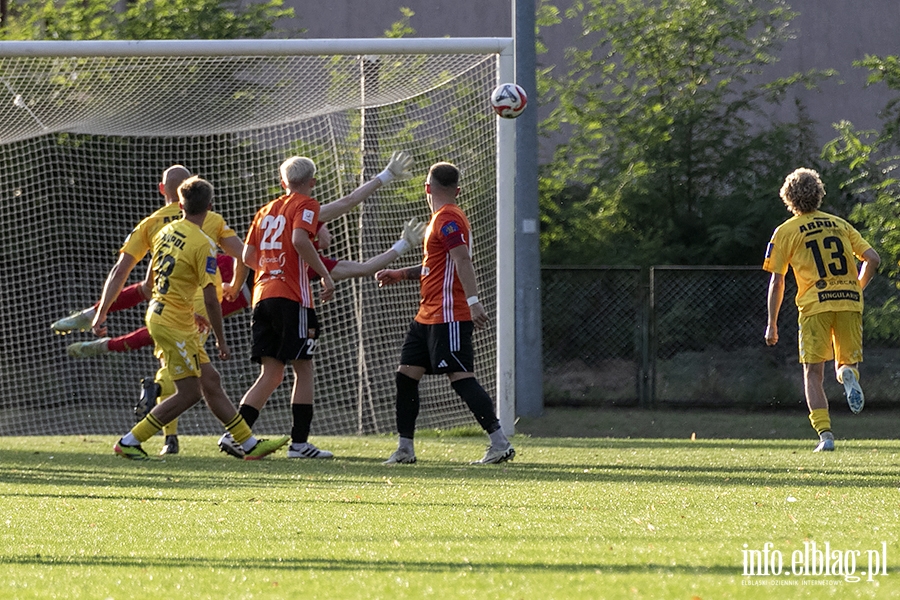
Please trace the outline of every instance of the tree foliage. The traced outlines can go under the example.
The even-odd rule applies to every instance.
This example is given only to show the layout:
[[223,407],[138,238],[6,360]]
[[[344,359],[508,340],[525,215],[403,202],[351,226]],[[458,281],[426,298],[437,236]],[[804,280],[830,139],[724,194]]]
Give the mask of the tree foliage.
[[0,39],[13,40],[61,40],[224,39],[275,37],[284,37],[300,32],[277,27],[279,21],[293,17],[293,9],[283,7],[283,0],[269,0],[245,3],[232,0],[139,0],[125,3],[123,10],[116,10],[120,3],[115,0],[23,0],[10,2],[8,21],[0,30]]
[[569,141],[559,146],[541,176],[542,248],[544,263],[669,264],[758,264],[773,227],[787,216],[776,194],[785,175],[798,165],[818,167],[811,124],[800,104],[796,106],[794,123],[777,123],[770,118],[771,109],[785,101],[793,85],[813,86],[831,72],[813,71],[767,80],[763,68],[777,60],[777,52],[790,34],[788,26],[793,15],[782,0],[761,3],[734,0],[577,0],[563,16],[553,7],[542,7],[538,23],[547,27],[562,18],[579,20],[583,33],[579,46],[568,49],[565,73],[541,73],[541,91],[555,107],[542,125],[545,134],[561,133]]
[[[853,211],[852,217],[865,231],[865,236],[881,255],[882,261],[879,271],[882,276],[874,280],[868,290],[874,286],[900,286],[900,196],[900,100],[899,94],[890,99],[881,113],[882,126],[880,130],[857,130],[851,122],[844,121],[836,125],[838,136],[826,145],[823,152],[824,158],[847,171],[848,175],[840,184],[843,191],[861,199]],[[900,327],[900,304],[894,294],[884,303],[870,303],[868,297],[873,295],[868,291],[864,326],[869,339],[894,339]],[[855,62],[855,66],[868,69],[867,85],[883,85],[895,92],[900,91],[900,57],[896,56],[866,56],[864,60]]]

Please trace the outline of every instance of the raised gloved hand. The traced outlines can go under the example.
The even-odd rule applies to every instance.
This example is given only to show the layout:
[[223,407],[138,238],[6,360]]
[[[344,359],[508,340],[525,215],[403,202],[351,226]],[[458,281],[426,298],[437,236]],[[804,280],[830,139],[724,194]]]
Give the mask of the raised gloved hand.
[[401,256],[412,247],[420,246],[423,242],[427,225],[423,222],[414,217],[404,225],[401,237],[391,248]]
[[406,151],[395,151],[392,155],[387,166],[376,177],[381,180],[383,186],[394,180],[406,180],[412,177],[410,170],[414,163],[413,159]]

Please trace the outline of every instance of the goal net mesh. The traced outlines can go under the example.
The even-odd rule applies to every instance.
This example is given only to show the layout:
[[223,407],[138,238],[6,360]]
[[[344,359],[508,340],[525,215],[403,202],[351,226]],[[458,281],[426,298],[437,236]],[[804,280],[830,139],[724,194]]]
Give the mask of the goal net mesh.
[[[0,289],[0,326],[5,349],[0,354],[0,435],[121,434],[133,425],[132,407],[140,395],[140,378],[152,377],[157,367],[151,348],[87,358],[70,358],[65,349],[71,343],[94,339],[90,331],[57,337],[50,329],[51,322],[95,303],[123,240],[137,222],[163,204],[156,186],[165,167],[181,163],[216,186],[214,207],[242,239],[257,208],[280,194],[278,166],[289,155],[309,155],[318,165],[315,195],[322,204],[338,199],[381,171],[395,150],[406,150],[415,158],[414,179],[384,186],[362,206],[329,224],[335,239],[327,254],[337,259],[362,261],[389,249],[410,217],[430,218],[422,184],[429,165],[442,159],[456,163],[463,173],[460,203],[472,222],[479,297],[492,315],[496,305],[496,123],[487,100],[497,81],[498,58],[493,54],[398,54],[369,56],[55,57],[0,58],[0,232],[6,283]],[[381,289],[369,278],[338,282],[335,300],[317,307],[322,329],[316,362],[314,435],[394,432],[394,378],[401,344],[419,301],[415,283]],[[225,319],[233,359],[218,361],[211,340],[207,349],[235,405],[258,376],[258,366],[249,360],[249,311]],[[420,427],[443,429],[475,422],[442,376],[423,379]],[[253,429],[262,434],[288,432],[291,421],[289,399],[292,376],[289,372]],[[475,334],[476,374],[492,396],[496,393],[495,334],[490,330]],[[223,429],[201,402],[179,419],[180,434],[217,434]],[[146,304],[109,315],[110,336],[122,335],[142,326]],[[421,262],[421,249],[412,249],[391,266],[404,267]],[[128,283],[139,281],[147,269],[146,257],[135,269]]]

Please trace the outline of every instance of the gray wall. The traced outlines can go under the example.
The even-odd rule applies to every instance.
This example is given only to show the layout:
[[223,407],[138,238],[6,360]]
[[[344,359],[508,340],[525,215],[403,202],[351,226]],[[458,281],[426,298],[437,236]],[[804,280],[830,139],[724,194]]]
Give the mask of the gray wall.
[[[840,75],[817,90],[798,92],[811,117],[816,123],[821,144],[834,137],[831,124],[843,119],[852,121],[859,128],[876,128],[879,124],[877,114],[890,96],[882,85],[864,90],[865,72],[852,66],[852,62],[870,54],[883,55],[900,53],[897,33],[900,29],[900,2],[893,0],[794,0],[792,7],[801,14],[792,23],[797,37],[785,45],[781,61],[770,68],[773,76],[786,75],[791,72],[830,68],[838,70]],[[409,7],[415,14],[410,22],[418,37],[506,37],[512,35],[511,0],[331,0],[327,2],[303,0],[287,0],[287,4],[295,8],[297,19],[293,25],[305,28],[304,38],[382,37],[391,24],[401,18],[400,6]],[[562,64],[565,47],[574,45],[579,34],[576,24],[565,22],[561,25],[541,31],[548,53],[537,58],[540,65]],[[542,140],[541,156],[546,157],[560,140]],[[792,118],[792,103],[785,103],[786,108],[772,117],[788,120]],[[569,0],[558,0],[557,7],[569,6]]]

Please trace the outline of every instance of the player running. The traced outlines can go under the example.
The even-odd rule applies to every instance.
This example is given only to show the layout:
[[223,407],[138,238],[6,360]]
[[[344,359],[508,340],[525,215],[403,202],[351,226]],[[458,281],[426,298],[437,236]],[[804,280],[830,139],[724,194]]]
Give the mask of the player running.
[[[776,345],[778,338],[777,320],[784,294],[784,278],[789,265],[793,270],[798,289],[795,300],[798,308],[799,334],[799,361],[804,365],[804,387],[811,425],[821,438],[814,452],[835,450],[828,403],[823,384],[825,361],[835,360],[836,379],[843,384],[850,409],[855,415],[864,408],[864,395],[859,382],[858,363],[862,361],[862,331],[863,291],[874,275],[881,258],[856,229],[843,219],[819,210],[825,191],[818,172],[801,167],[788,175],[780,191],[780,196],[787,208],[794,216],[775,229],[767,248],[763,269],[772,273],[768,290],[768,321],[765,337],[768,346]],[[863,263],[857,271],[856,259]]]

